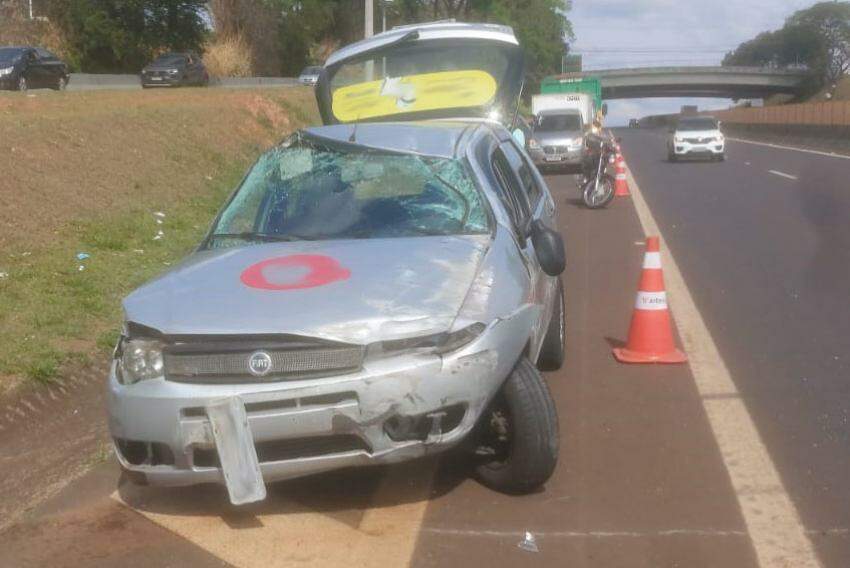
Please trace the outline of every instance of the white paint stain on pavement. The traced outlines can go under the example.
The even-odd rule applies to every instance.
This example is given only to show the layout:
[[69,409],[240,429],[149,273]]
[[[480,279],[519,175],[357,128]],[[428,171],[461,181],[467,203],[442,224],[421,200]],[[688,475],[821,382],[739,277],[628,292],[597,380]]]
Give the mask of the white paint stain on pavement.
[[[691,369],[711,427],[727,470],[760,565],[764,568],[808,568],[821,566],[808,535],[748,411],[703,319],[669,249],[664,246],[662,253],[670,305],[690,362]],[[630,171],[628,178],[638,216],[646,234],[663,236]]]
[[775,170],[768,170],[768,173],[781,177],[792,180],[798,180],[797,176],[796,176],[779,171]]

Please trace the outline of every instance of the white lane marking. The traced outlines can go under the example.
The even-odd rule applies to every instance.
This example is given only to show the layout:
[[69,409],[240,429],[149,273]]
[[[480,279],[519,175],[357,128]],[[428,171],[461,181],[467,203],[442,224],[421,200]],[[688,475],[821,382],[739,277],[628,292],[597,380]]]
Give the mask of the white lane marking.
[[799,152],[813,154],[827,157],[845,159],[850,159],[850,155],[839,154],[832,152],[827,152],[795,147],[755,141],[729,137],[727,135],[726,139],[738,142],[754,145]]
[[[728,531],[708,529],[673,529],[653,531],[537,531],[527,528],[535,537],[544,538],[650,538],[680,536],[720,537],[748,537],[747,531]],[[424,527],[423,532],[449,536],[472,537],[521,538],[526,531],[471,530],[433,527]]]
[[[821,566],[797,511],[788,494],[752,419],[738,392],[727,367],[695,303],[670,250],[665,246],[662,250],[666,281],[672,312],[690,362],[690,367],[708,419],[727,471],[760,564],[764,568],[800,568]],[[663,236],[630,170],[628,174],[634,204],[645,234]]]
[[797,180],[798,178],[799,177],[776,170],[768,170],[768,173],[789,179],[793,180]]

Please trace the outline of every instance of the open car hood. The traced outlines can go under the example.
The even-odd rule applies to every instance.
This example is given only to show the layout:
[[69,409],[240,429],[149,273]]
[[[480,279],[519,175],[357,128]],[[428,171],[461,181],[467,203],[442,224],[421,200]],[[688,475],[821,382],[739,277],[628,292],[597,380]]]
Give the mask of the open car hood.
[[321,73],[315,92],[324,124],[390,120],[401,121],[437,118],[488,117],[507,122],[512,120],[522,88],[524,72],[524,56],[512,29],[501,25],[440,22],[399,27],[342,48],[329,57]]

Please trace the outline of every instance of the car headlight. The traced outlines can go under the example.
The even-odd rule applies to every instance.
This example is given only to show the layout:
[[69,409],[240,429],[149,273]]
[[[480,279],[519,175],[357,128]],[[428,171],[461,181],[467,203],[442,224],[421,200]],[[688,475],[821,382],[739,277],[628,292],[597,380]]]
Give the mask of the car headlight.
[[171,75],[175,75],[179,73],[179,70],[177,69],[169,69],[168,72]]
[[14,71],[14,67],[7,67],[5,68],[0,68],[0,77],[3,77],[9,75]]
[[674,140],[677,143],[683,143],[684,141],[684,139],[682,137],[676,136],[675,135]]
[[123,384],[132,384],[145,380],[157,378],[162,376],[164,367],[162,345],[159,341],[147,339],[128,339],[122,337],[115,352],[115,357],[117,364],[117,379]]
[[382,354],[395,354],[408,351],[419,351],[427,353],[433,353],[441,355],[456,351],[467,345],[477,338],[486,328],[485,324],[477,322],[454,332],[448,332],[397,340],[384,341],[371,348]]

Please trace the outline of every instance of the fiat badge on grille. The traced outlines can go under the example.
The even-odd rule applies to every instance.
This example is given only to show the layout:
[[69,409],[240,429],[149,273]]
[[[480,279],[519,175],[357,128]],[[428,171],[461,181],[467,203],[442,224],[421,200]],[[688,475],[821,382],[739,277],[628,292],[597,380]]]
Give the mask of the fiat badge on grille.
[[255,376],[266,376],[272,369],[272,360],[269,354],[263,351],[258,351],[251,355],[248,361],[248,369],[251,374]]

